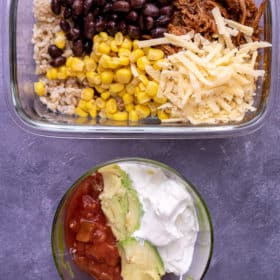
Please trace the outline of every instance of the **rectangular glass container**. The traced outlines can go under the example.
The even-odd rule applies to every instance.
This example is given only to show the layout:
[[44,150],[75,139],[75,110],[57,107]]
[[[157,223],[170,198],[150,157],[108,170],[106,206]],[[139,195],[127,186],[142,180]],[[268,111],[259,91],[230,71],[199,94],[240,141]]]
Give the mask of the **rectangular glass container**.
[[[248,113],[242,122],[223,125],[209,125],[163,124],[141,123],[132,125],[125,122],[106,121],[100,124],[92,120],[85,121],[74,117],[65,116],[49,112],[39,101],[33,92],[33,82],[36,81],[35,66],[33,59],[33,46],[31,42],[34,19],[32,9],[32,0],[6,0],[2,5],[1,31],[3,44],[2,50],[3,54],[4,94],[12,117],[20,126],[32,133],[48,136],[58,137],[81,138],[167,138],[171,139],[182,138],[218,138],[251,133],[260,128],[271,111],[278,89],[278,64],[279,60],[278,39],[278,19],[279,9],[276,0],[269,0],[262,22],[263,30],[263,39],[272,43],[274,47],[265,49],[261,52],[260,67],[266,71],[266,76],[258,81],[255,105],[257,109],[254,113]],[[255,2],[259,5],[262,1],[258,0]]]

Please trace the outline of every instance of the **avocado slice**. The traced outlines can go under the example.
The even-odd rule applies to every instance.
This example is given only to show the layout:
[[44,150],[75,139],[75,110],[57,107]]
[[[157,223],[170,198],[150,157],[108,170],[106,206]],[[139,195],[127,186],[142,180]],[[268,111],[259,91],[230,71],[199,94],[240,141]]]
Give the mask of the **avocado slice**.
[[118,243],[118,248],[120,253],[122,264],[122,276],[124,280],[160,280],[165,273],[164,265],[160,256],[156,248],[150,242],[146,241],[140,241],[134,238],[129,238],[125,240]]
[[129,177],[127,173],[122,170],[119,166],[114,164],[99,169],[98,171],[103,175],[104,185],[104,189],[100,196],[101,203],[102,209],[111,227],[114,234],[118,241],[123,240],[127,238],[136,230],[140,227],[141,219],[143,213],[141,204],[137,193],[133,187],[132,182]]

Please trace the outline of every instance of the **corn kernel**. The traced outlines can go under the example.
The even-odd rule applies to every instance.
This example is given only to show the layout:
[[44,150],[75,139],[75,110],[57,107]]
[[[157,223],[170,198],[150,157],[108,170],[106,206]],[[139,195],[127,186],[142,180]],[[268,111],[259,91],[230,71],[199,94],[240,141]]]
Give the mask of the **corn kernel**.
[[101,39],[105,41],[108,40],[109,37],[107,33],[105,32],[100,32],[99,35]]
[[88,115],[88,113],[83,110],[79,107],[78,106],[75,110],[76,115],[81,116],[79,117],[86,118]]
[[156,103],[161,104],[163,104],[167,102],[167,98],[166,97],[162,97],[154,96],[153,99]]
[[68,75],[67,68],[65,66],[61,66],[60,68],[59,66],[57,77],[58,79],[63,80],[67,79]]
[[104,68],[108,68],[108,66],[112,58],[110,56],[106,55],[102,55],[100,58],[99,62],[99,66],[103,67]]
[[120,65],[125,66],[129,65],[130,63],[130,61],[128,57],[123,57],[123,56],[118,59]]
[[135,110],[139,117],[141,118],[145,118],[149,116],[150,115],[150,111],[149,107],[144,105],[139,104],[135,106]]
[[159,84],[157,82],[153,81],[149,81],[146,88],[146,93],[151,97],[157,96],[156,95],[157,93],[159,88]]
[[85,56],[84,60],[85,70],[88,71],[95,71],[97,66],[97,65],[94,59],[88,56]]
[[125,106],[125,110],[128,112],[132,111],[133,109],[134,111],[134,105],[132,104],[128,104],[126,105]]
[[126,92],[132,95],[133,94],[135,93],[135,86],[131,81],[130,83],[126,85]]
[[83,60],[79,59],[81,58],[73,57],[71,62],[71,66],[70,66],[72,71],[77,72],[82,72],[84,68],[84,64]]
[[124,38],[122,33],[121,32],[117,32],[115,35],[115,40],[117,44],[118,45],[122,45]]
[[164,59],[160,59],[160,60],[155,61],[153,65],[154,69],[157,70],[162,70],[162,64],[165,60]]
[[81,97],[82,99],[88,101],[92,99],[93,99],[94,94],[94,90],[91,88],[86,88],[82,90]]
[[145,67],[148,65],[150,65],[150,63],[147,57],[145,56],[138,58],[137,61],[137,67],[141,70],[145,70]]
[[160,120],[168,119],[169,117],[169,115],[165,112],[161,110],[159,111],[158,111],[157,115]]
[[113,120],[120,121],[124,121],[128,120],[128,113],[124,111],[125,112],[117,112],[113,114]]
[[111,46],[109,46],[104,42],[100,43],[97,47],[97,52],[101,54],[104,54],[109,55],[111,50],[110,47]]
[[139,75],[137,78],[145,85],[143,86],[147,86],[149,81],[147,77],[144,75]]
[[117,103],[115,99],[112,98],[110,99],[106,102],[106,106],[105,109],[106,113],[113,114],[117,112]]
[[132,103],[133,103],[134,99],[133,96],[128,93],[125,93],[122,97],[123,101],[125,105]]
[[133,48],[135,49],[139,49],[138,43],[139,41],[138,40],[134,40],[133,43]]
[[42,96],[45,95],[46,91],[45,84],[41,81],[36,82],[34,84],[34,88],[35,92],[38,96]]
[[99,35],[95,35],[93,39],[94,44],[98,44],[98,43],[102,42],[102,37],[100,35],[99,33]]
[[131,62],[133,62],[133,63],[137,61],[139,58],[144,56],[144,53],[142,49],[135,49],[137,50],[133,50],[130,56]]
[[141,84],[140,82],[138,86],[140,90],[141,91],[146,91],[146,89],[145,85],[141,82]]
[[57,33],[55,38],[54,43],[56,46],[57,47],[60,49],[64,49],[66,45],[66,39],[65,35],[63,31],[61,31]]
[[108,91],[104,91],[106,92],[101,93],[101,98],[106,101],[110,96],[110,92]]
[[99,85],[101,84],[101,80],[100,75],[95,72],[87,72],[86,75],[86,77],[88,81],[91,86],[98,85]]
[[111,71],[105,71],[100,75],[101,77],[101,82],[104,84],[111,84],[113,80],[114,76],[114,73]]
[[118,58],[114,57],[112,58],[110,58],[110,60],[107,65],[107,68],[114,69],[116,69],[121,66],[120,65]]
[[83,110],[83,111],[87,111],[88,110],[87,107],[87,101],[85,100],[81,100],[83,99],[79,100],[78,105],[77,107]]
[[110,90],[112,93],[116,93],[120,92],[124,89],[124,85],[119,83],[114,83],[110,85]]
[[126,49],[131,50],[132,46],[132,41],[130,39],[126,38],[125,38],[121,46],[121,48],[122,48]]
[[98,109],[102,109],[105,108],[106,104],[106,102],[101,98],[97,98],[95,102]]
[[95,109],[97,108],[96,104],[94,100],[91,100],[85,103],[87,104],[84,106],[86,106],[86,110],[85,111],[89,112],[90,110]]
[[93,60],[97,63],[99,63],[100,57],[101,56],[99,56],[93,52],[92,52],[90,56],[92,59],[95,59]]
[[122,68],[118,69],[115,73],[115,80],[120,83],[122,84],[126,84],[129,83],[132,77],[132,74],[130,69],[128,68]]
[[96,118],[97,114],[97,108],[95,108],[97,107],[93,108],[89,110],[89,115],[90,113],[91,118]]
[[134,110],[133,110],[129,112],[129,121],[135,122],[139,121],[139,117],[136,111]]
[[57,79],[58,75],[58,71],[57,69],[52,67],[52,68],[49,69],[46,74],[47,79],[52,80]]
[[137,100],[138,104],[144,104],[150,101],[151,98],[143,91],[140,91],[137,95]]
[[101,94],[107,90],[101,86],[103,85],[99,86],[95,85],[95,87],[94,87],[97,92]]
[[164,58],[164,52],[162,50],[158,49],[151,48],[148,50],[147,57],[150,60],[159,60]]
[[118,52],[118,56],[121,57],[130,57],[131,53],[132,52],[128,49],[124,48],[120,48]]
[[116,41],[114,39],[110,44],[111,50],[116,53],[118,52],[119,48]]

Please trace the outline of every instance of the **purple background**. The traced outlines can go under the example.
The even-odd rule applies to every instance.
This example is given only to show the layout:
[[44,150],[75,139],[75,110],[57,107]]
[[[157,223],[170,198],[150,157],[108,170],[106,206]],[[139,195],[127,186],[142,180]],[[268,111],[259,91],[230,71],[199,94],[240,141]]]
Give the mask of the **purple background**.
[[206,201],[213,219],[215,244],[211,265],[205,279],[214,280],[241,280],[246,279],[263,280],[280,279],[280,143],[280,115],[280,106],[276,104],[273,113],[261,130],[249,136],[220,140],[137,141],[123,140],[65,140],[39,137],[27,133],[18,128],[10,118],[3,96],[2,72],[0,82],[0,280],[26,280],[55,280],[59,278],[52,260],[50,240],[52,219],[59,201],[69,186],[88,169],[101,162],[120,157],[146,157],[161,161],[177,169],[193,183]]

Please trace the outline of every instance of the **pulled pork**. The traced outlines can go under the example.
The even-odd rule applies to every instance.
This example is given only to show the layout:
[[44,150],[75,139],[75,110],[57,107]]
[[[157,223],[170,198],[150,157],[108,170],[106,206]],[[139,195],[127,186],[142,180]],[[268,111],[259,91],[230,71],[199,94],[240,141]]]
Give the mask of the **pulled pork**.
[[[261,29],[259,25],[261,17],[266,7],[267,0],[263,1],[258,9],[253,0],[175,0],[173,3],[175,7],[175,11],[172,20],[168,27],[169,32],[177,35],[181,35],[193,30],[197,33],[201,33],[205,37],[211,40],[213,34],[217,33],[216,25],[213,17],[211,11],[214,7],[218,7],[224,17],[238,22],[254,28],[253,40],[259,40]],[[238,44],[245,42],[245,39],[242,34],[239,34],[235,43]]]

